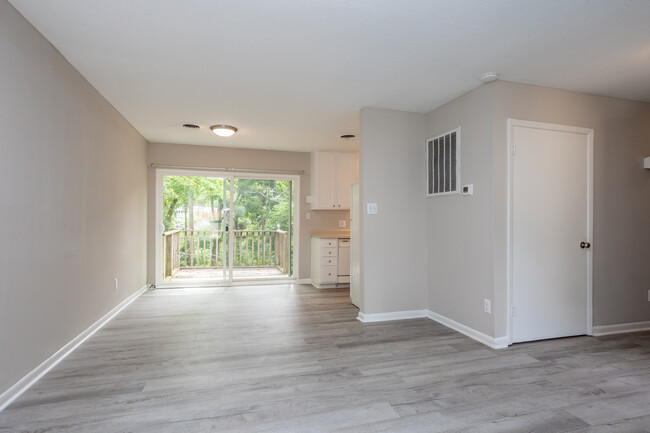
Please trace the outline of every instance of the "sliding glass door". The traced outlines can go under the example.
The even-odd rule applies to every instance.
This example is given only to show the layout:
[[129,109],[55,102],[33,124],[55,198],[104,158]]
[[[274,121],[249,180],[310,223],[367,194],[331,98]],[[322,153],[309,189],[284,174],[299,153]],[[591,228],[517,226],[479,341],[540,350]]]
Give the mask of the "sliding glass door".
[[230,280],[230,269],[228,259],[229,236],[230,178],[199,176],[165,175],[162,179],[163,188],[162,199],[163,204],[162,215],[164,230],[162,237],[163,270],[162,274],[163,280],[190,280],[195,279]]
[[292,181],[250,178],[234,178],[233,210],[233,256],[234,270],[233,279],[252,278],[288,278],[291,274],[291,257],[293,204]]
[[209,173],[172,170],[160,170],[157,175],[159,192],[158,219],[161,233],[157,243],[157,284],[175,286],[205,284],[226,284],[241,280],[258,280],[287,279],[293,277],[294,226],[294,195],[296,180],[287,177],[269,176],[263,178],[258,175],[225,176],[218,173]]

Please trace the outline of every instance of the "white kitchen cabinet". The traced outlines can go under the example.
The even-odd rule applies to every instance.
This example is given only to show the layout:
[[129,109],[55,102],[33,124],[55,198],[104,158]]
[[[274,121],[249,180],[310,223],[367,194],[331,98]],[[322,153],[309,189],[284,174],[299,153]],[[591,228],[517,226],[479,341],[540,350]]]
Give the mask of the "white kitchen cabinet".
[[349,210],[350,206],[350,186],[358,182],[358,152],[314,151],[311,156],[311,194],[312,198],[311,207],[312,210]]
[[351,185],[358,183],[358,153],[342,152],[338,152],[338,188],[337,192],[338,202],[338,208],[350,210],[350,191]]
[[341,237],[334,237],[318,235],[312,237],[311,246],[311,276],[312,284],[318,288],[344,287],[350,283],[350,241],[349,234],[344,234],[342,230]]
[[313,237],[311,248],[311,266],[312,270],[311,274],[312,284],[319,288],[325,285],[336,284],[338,279],[337,262],[338,238],[323,238]]

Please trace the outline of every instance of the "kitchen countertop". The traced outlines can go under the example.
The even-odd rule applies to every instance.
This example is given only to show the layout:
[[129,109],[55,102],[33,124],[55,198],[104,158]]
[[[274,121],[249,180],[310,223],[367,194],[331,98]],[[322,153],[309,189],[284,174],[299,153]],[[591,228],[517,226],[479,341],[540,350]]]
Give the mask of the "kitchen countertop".
[[311,230],[311,238],[350,238],[350,230]]

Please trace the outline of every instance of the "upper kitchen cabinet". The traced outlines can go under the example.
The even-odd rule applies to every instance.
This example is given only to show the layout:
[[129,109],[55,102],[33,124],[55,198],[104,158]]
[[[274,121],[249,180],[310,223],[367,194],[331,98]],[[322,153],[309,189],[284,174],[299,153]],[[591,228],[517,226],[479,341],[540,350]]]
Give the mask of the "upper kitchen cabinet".
[[311,207],[312,210],[350,210],[350,185],[358,183],[358,152],[314,151],[311,155],[311,194],[312,198]]

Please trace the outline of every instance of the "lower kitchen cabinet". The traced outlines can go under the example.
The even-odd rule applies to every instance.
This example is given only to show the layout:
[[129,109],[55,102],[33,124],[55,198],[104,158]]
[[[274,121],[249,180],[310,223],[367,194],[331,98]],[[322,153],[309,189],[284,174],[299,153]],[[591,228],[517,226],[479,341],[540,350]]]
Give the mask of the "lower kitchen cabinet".
[[339,281],[338,258],[338,238],[326,238],[312,237],[311,252],[311,277],[312,283],[316,288],[327,287],[335,287]]

